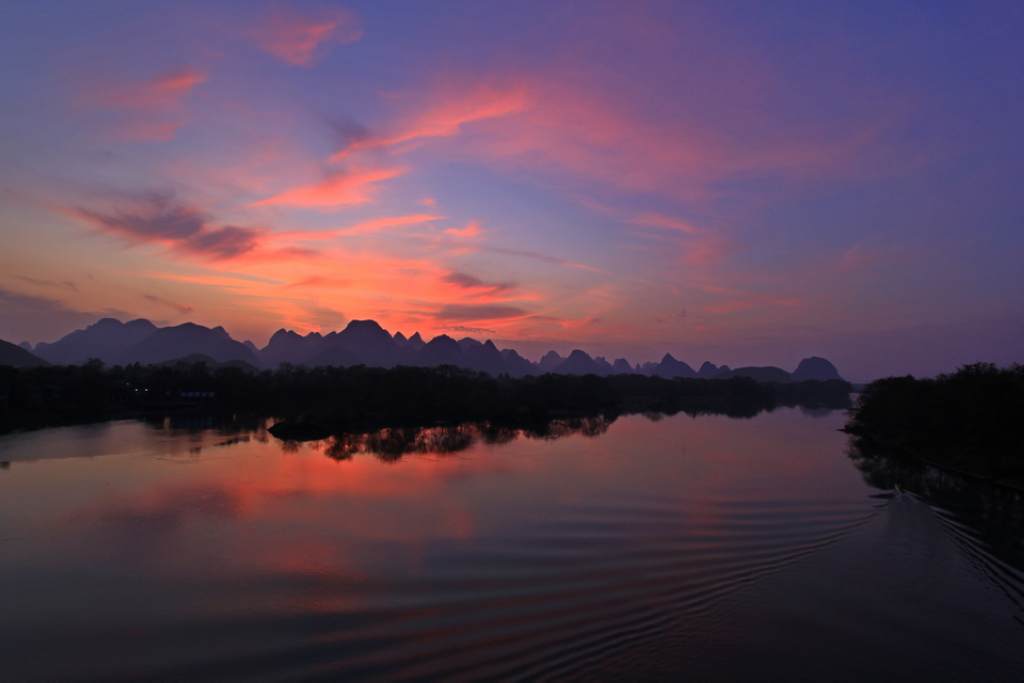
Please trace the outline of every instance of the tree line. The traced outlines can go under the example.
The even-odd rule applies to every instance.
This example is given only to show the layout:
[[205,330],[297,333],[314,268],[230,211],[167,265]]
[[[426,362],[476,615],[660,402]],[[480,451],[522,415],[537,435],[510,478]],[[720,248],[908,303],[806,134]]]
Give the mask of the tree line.
[[850,384],[840,380],[769,384],[742,377],[720,380],[651,377],[625,374],[612,376],[547,374],[516,379],[503,374],[496,377],[452,366],[379,368],[371,367],[308,367],[283,364],[276,370],[253,372],[235,367],[210,368],[204,363],[151,366],[136,365],[107,367],[97,360],[82,365],[27,368],[0,367],[0,431],[159,413],[189,412],[212,415],[252,414],[283,418],[292,423],[316,423],[335,431],[475,422],[524,426],[572,416],[616,416],[627,413],[672,414],[721,414],[745,418],[779,406],[848,407]]
[[858,437],[858,447],[868,455],[881,449],[895,449],[929,462],[977,476],[998,479],[1024,487],[1024,367],[1017,364],[1003,370],[990,363],[978,363],[962,367],[955,373],[920,379],[910,376],[885,378],[869,384],[849,412],[850,418],[844,430]]

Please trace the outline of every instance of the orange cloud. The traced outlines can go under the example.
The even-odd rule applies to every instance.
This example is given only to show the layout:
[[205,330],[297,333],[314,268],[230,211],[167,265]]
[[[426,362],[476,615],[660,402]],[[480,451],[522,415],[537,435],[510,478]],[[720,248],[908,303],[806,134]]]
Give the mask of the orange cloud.
[[386,216],[367,220],[347,228],[333,230],[313,231],[290,231],[275,235],[274,239],[289,241],[318,241],[329,240],[341,236],[381,232],[387,228],[411,225],[443,219],[445,217],[428,214],[414,214],[406,216]]
[[355,24],[355,15],[349,11],[333,7],[321,7],[308,14],[303,14],[292,8],[277,5],[264,23],[252,33],[262,49],[291,65],[298,66],[308,66],[316,62],[324,51],[317,49],[332,42],[346,44],[359,40],[363,34]]
[[295,188],[256,203],[255,206],[283,206],[329,210],[335,207],[365,203],[372,199],[377,190],[374,183],[401,175],[407,171],[402,168],[391,168],[356,171],[336,174],[317,184]]
[[462,229],[451,228],[444,231],[447,234],[458,237],[469,238],[474,238],[479,236],[483,232],[479,226],[479,222],[473,222]]

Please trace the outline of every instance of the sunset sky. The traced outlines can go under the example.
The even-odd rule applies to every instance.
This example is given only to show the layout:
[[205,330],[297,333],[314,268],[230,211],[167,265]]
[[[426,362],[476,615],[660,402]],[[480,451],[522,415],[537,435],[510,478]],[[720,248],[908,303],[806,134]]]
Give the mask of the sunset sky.
[[646,362],[669,352],[696,367],[702,362],[793,367],[805,356],[824,355],[854,382],[894,373],[935,374],[973,361],[1024,362],[1024,3],[1016,2],[366,2],[6,2],[0,15],[0,339],[48,343],[103,316],[219,326],[262,347],[277,328],[327,332],[372,317],[392,333],[487,337],[534,360],[551,347]]

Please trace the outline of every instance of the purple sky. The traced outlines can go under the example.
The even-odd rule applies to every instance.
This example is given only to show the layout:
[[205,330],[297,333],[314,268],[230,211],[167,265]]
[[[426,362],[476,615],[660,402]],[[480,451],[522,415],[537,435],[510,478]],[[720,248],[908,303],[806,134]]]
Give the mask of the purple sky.
[[354,319],[374,318],[392,332],[491,338],[535,358],[551,347],[646,362],[669,352],[688,363],[775,364],[791,370],[803,356],[824,355],[854,382],[899,373],[936,374],[979,359],[1004,364],[1024,359],[1024,3],[346,2],[91,2],[4,3],[0,15],[0,339],[48,343],[103,316],[224,325],[233,336],[263,345],[276,328],[331,331]]

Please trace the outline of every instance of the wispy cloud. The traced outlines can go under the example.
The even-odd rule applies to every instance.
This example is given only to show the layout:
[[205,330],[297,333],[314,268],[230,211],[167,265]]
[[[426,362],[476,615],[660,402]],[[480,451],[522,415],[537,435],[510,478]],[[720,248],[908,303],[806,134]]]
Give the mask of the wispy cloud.
[[134,244],[157,243],[179,252],[220,260],[235,258],[256,248],[266,231],[233,225],[221,226],[212,225],[208,216],[200,208],[178,202],[171,194],[152,193],[143,197],[129,209],[109,213],[78,207],[71,211],[74,215],[89,222],[101,232],[118,236]]
[[651,212],[644,212],[631,219],[632,223],[681,231],[687,233],[693,233],[698,231],[692,224],[679,219]]
[[481,235],[483,231],[480,227],[478,222],[473,221],[463,229],[450,228],[444,231],[446,234],[462,238],[475,238]]
[[398,176],[406,172],[405,168],[380,168],[343,172],[332,175],[321,182],[295,188],[258,202],[254,206],[278,206],[330,210],[349,205],[361,204],[372,200],[378,190],[376,183]]
[[506,293],[513,290],[518,286],[513,283],[496,283],[486,282],[474,276],[458,271],[452,270],[441,278],[443,282],[454,285],[462,289],[479,291],[487,294],[494,295]]
[[78,108],[103,112],[111,119],[106,126],[106,134],[118,140],[127,142],[148,141],[167,141],[173,138],[178,130],[187,123],[189,118],[181,104],[196,86],[206,81],[206,75],[191,67],[182,67],[161,73],[147,80],[92,83],[76,97],[75,103]]
[[81,102],[95,108],[116,109],[124,108],[146,110],[165,108],[176,104],[189,94],[194,87],[206,80],[206,76],[194,68],[184,67],[162,73],[146,81],[113,83],[97,86],[83,94]]
[[19,275],[12,276],[18,280],[40,287],[53,288],[68,290],[76,293],[80,290],[75,282],[68,280],[58,282],[46,280]]
[[596,268],[543,254],[535,252],[523,250],[519,250],[497,247],[484,247],[486,251],[522,257],[540,261],[546,263],[595,272],[607,274],[606,272]]
[[451,320],[462,321],[478,321],[520,318],[528,316],[528,312],[518,307],[503,305],[483,305],[449,304],[444,306],[434,315],[438,320],[447,321]]
[[298,8],[279,3],[270,12],[260,26],[253,30],[253,34],[262,49],[289,64],[295,66],[310,66],[323,57],[331,43],[346,44],[359,40],[362,34],[353,12],[341,8],[325,6],[307,7],[301,12]]
[[196,309],[192,306],[179,304],[171,300],[150,294],[143,294],[142,298],[152,303],[168,307],[174,309],[179,313],[185,315],[193,313]]

